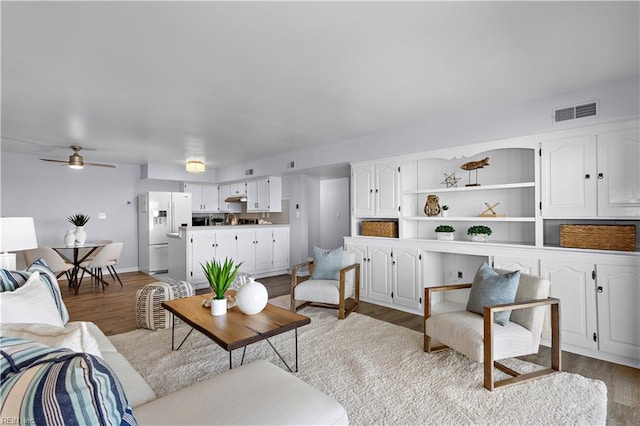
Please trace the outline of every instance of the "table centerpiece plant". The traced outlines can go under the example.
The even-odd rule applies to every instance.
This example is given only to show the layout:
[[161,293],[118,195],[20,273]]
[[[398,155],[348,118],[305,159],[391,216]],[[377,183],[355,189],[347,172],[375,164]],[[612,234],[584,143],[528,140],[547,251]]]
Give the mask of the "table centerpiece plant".
[[454,236],[455,230],[452,226],[448,225],[440,225],[435,228],[436,235],[438,240],[443,240],[452,241],[454,240]]
[[87,235],[84,227],[88,222],[90,220],[90,216],[80,213],[76,213],[78,214],[71,215],[67,217],[67,220],[76,227],[75,232],[75,240],[76,244],[81,245],[85,243]]
[[224,293],[229,289],[240,269],[243,262],[235,263],[233,259],[225,258],[224,263],[215,259],[200,265],[210,285],[214,294],[211,303],[211,312],[213,316],[217,316],[226,314],[227,308],[227,300]]
[[492,230],[488,226],[480,225],[476,225],[468,228],[467,234],[471,237],[471,241],[475,241],[484,242],[488,241],[488,237],[492,234]]

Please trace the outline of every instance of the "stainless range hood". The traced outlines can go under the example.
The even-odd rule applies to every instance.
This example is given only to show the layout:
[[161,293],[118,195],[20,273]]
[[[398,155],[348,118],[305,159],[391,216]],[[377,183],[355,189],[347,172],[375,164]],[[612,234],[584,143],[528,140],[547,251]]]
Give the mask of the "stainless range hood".
[[233,195],[235,196],[230,196],[225,199],[224,201],[228,203],[245,203],[247,202],[247,198],[246,195]]

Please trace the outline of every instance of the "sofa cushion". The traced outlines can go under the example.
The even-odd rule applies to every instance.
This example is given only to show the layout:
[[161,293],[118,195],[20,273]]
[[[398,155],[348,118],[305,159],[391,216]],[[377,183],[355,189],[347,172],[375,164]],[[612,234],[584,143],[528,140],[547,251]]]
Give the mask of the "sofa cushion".
[[117,377],[106,363],[99,358],[85,353],[77,353],[67,349],[56,349],[38,343],[16,338],[0,337],[1,356],[0,361],[0,392],[4,398],[0,411],[0,418],[29,419],[35,424],[58,424],[75,425],[92,424],[135,425],[136,423],[126,397]]
[[97,340],[90,332],[85,322],[71,322],[62,327],[58,327],[45,324],[3,324],[0,331],[2,336],[18,338],[35,341],[52,347],[61,348],[66,348],[76,352],[84,352],[95,356],[102,357]]
[[60,314],[54,300],[48,287],[40,278],[40,273],[36,271],[29,274],[26,282],[12,291],[8,291],[0,292],[0,323],[6,324],[11,323],[33,323],[48,324],[53,326],[62,327],[63,323]]
[[38,271],[40,274],[40,278],[50,291],[61,317],[63,324],[66,324],[69,320],[69,315],[65,305],[62,299],[61,293],[56,275],[48,266],[44,258],[40,258],[35,261],[27,268],[27,272],[33,272]]
[[[247,425],[257,424],[292,425],[331,425],[348,424],[347,414],[343,406],[332,398],[280,368],[264,360],[260,360],[236,368],[157,399],[133,410],[140,425],[192,425],[196,424]],[[211,403],[214,396],[216,403]]]
[[[520,275],[520,271],[511,272],[503,275],[496,273],[486,262],[481,265],[476,274],[473,281],[466,309],[471,312],[482,315],[484,307],[514,302],[518,286]],[[503,326],[507,324],[512,311],[494,312],[494,322]]]

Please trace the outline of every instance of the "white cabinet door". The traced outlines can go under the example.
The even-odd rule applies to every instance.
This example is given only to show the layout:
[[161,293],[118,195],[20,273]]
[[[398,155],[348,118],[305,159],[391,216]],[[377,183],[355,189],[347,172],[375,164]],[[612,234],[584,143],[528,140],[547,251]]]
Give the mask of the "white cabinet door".
[[493,267],[499,269],[514,271],[519,270],[523,273],[531,275],[539,275],[538,259],[534,258],[511,257],[507,256],[494,256],[493,261]]
[[191,255],[190,270],[187,276],[188,280],[193,283],[198,283],[207,281],[201,265],[203,265],[215,258],[215,248],[216,240],[215,233],[211,232],[192,232],[190,237],[191,251]]
[[290,267],[289,252],[290,254],[290,246],[289,227],[283,227],[281,228],[273,228],[272,232],[273,244],[273,269],[284,269]]
[[203,212],[214,213],[218,212],[218,185],[201,185],[201,198],[202,208]]
[[237,260],[243,262],[240,271],[245,272],[250,274],[254,272],[256,268],[255,257],[256,249],[255,230],[236,230],[237,242]]
[[398,217],[399,214],[398,209],[398,189],[399,181],[398,164],[394,162],[390,163],[377,164],[375,167],[375,186],[374,193],[375,203],[374,207],[376,216],[381,217]]
[[369,267],[370,263],[368,260],[368,247],[365,245],[347,245],[347,250],[356,253],[356,262],[360,264],[360,298],[367,298],[368,296],[367,289],[369,285],[368,281],[369,279]]
[[581,136],[566,139],[543,141],[541,145],[542,151],[541,176],[542,184],[542,215],[546,217],[587,217],[596,215],[597,197],[596,192],[597,180],[596,157],[596,145],[595,138],[590,136]]
[[374,206],[373,202],[374,198],[373,192],[374,188],[373,167],[372,165],[353,167],[352,178],[353,206],[353,212],[354,216],[374,216]]
[[231,186],[227,184],[228,185],[219,185],[218,210],[220,212],[224,212],[239,213],[242,211],[240,203],[230,203],[223,201],[231,195],[237,195],[234,191],[240,191],[239,187],[234,186],[233,193]]
[[598,134],[597,151],[598,175],[597,173],[598,216],[640,216],[640,143],[638,135],[638,128],[628,130]]
[[263,229],[259,229],[255,231],[255,271],[264,271],[272,269],[273,261],[273,236],[272,229],[268,228]]
[[192,212],[203,212],[202,191],[201,185],[195,184],[183,184],[183,192],[187,192],[192,194]]
[[598,349],[594,338],[597,334],[597,320],[595,290],[595,281],[592,275],[594,271],[594,266],[590,264],[557,260],[540,260],[541,275],[551,281],[551,296],[561,300],[561,337],[563,343],[574,345],[590,349]]
[[258,198],[259,198],[258,193],[258,181],[250,181],[246,183],[247,207],[246,205],[247,212],[259,211]]
[[231,259],[236,260],[237,256],[237,243],[234,232],[230,230],[215,231],[215,259],[223,263],[227,258]]
[[391,302],[391,297],[393,277],[392,270],[392,249],[387,247],[381,247],[369,246],[370,271],[369,280],[369,287],[367,291],[368,298],[389,303]]
[[640,311],[638,307],[640,300],[640,267],[611,266],[597,264],[597,290],[599,341],[599,349],[606,352],[640,360]]
[[421,305],[420,301],[422,289],[422,282],[420,274],[421,269],[421,258],[419,249],[394,248],[393,253],[393,303],[410,308],[419,308]]

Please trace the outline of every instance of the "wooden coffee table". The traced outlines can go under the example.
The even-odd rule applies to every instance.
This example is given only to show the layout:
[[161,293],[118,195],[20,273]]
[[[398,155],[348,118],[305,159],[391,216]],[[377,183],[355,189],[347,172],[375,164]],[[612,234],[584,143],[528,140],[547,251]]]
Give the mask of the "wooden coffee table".
[[[229,367],[233,369],[232,354],[233,349],[243,348],[242,364],[246,350],[246,346],[264,340],[269,344],[289,370],[294,372],[273,345],[268,338],[291,330],[295,330],[295,371],[298,372],[298,359],[297,328],[312,322],[310,318],[273,305],[268,303],[263,311],[254,315],[247,315],[243,313],[236,307],[230,308],[225,316],[212,316],[210,309],[202,306],[203,300],[211,298],[211,293],[162,302],[162,306],[170,312],[174,314],[172,328],[172,350],[178,350],[195,329],[211,339],[221,347],[229,352]],[[192,327],[178,347],[174,347],[175,321],[176,316]]]

